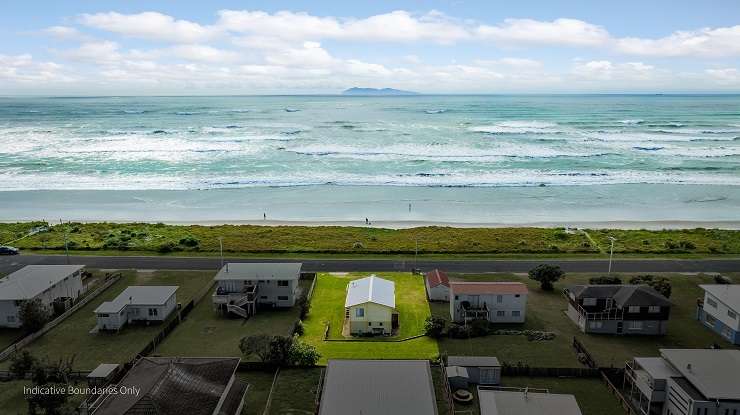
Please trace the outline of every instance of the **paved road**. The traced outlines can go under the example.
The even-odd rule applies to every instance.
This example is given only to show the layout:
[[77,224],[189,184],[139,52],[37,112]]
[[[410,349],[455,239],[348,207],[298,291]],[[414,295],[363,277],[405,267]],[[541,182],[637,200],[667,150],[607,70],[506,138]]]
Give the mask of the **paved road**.
[[[423,270],[438,268],[453,272],[479,273],[488,272],[526,272],[537,265],[543,263],[558,265],[568,272],[607,272],[608,261],[599,259],[577,260],[534,259],[530,260],[431,260],[425,259],[418,261],[417,267]],[[69,263],[86,265],[93,268],[116,269],[172,269],[215,270],[219,268],[220,259],[216,257],[172,257],[120,256],[71,256]],[[625,259],[613,261],[612,271],[616,272],[740,272],[740,259],[690,260],[664,259]],[[400,260],[380,259],[376,260],[360,259],[314,259],[308,260],[264,259],[248,259],[226,258],[226,262],[303,262],[303,271],[353,271],[358,272],[381,271],[409,271],[415,265],[413,260]],[[66,264],[66,257],[62,255],[20,255],[0,257],[0,273],[10,273],[28,264]]]

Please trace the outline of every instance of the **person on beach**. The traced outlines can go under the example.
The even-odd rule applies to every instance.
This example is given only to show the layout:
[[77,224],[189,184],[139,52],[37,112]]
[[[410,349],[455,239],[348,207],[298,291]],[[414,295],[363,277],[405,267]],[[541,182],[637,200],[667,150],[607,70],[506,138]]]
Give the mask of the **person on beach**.
[[263,220],[266,220],[266,213],[263,213]]
[[365,221],[366,225],[369,224],[369,220],[366,216]]

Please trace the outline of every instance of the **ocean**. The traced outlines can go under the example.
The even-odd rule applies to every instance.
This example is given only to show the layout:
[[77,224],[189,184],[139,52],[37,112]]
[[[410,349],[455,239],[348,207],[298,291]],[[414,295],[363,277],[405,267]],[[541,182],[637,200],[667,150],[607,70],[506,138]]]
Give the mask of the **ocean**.
[[0,98],[0,221],[64,216],[75,220],[252,221],[267,218],[276,221],[352,221],[369,217],[388,222],[498,223],[659,221],[740,221],[740,95],[607,95],[423,96],[363,97],[324,96]]

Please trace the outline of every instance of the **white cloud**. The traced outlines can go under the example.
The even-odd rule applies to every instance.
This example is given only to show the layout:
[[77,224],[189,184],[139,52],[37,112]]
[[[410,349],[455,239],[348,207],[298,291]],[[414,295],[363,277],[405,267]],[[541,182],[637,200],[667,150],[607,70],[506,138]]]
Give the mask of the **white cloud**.
[[708,69],[704,72],[717,82],[724,85],[740,84],[740,71],[735,68],[722,68],[718,69]]
[[226,50],[219,49],[205,45],[190,44],[186,45],[177,45],[170,49],[171,53],[178,58],[194,61],[222,63],[227,63],[237,61],[239,58],[239,54],[235,52]]
[[506,19],[502,25],[494,26],[482,25],[476,30],[480,38],[487,39],[503,44],[555,44],[573,46],[598,46],[606,44],[610,38],[609,33],[602,27],[575,19],[560,18],[552,21],[541,21],[530,19]]
[[640,62],[613,63],[604,59],[599,61],[577,62],[573,65],[572,73],[577,79],[589,81],[647,81],[655,79],[658,73],[655,67]]
[[88,38],[83,34],[76,28],[68,26],[52,26],[46,28],[42,30],[42,32],[55,38],[62,40],[83,40]]
[[37,83],[60,82],[69,82],[73,78],[63,72],[63,66],[53,62],[38,62],[33,59],[32,55],[28,54],[14,55],[4,55],[0,54],[0,85],[6,82],[15,83]]
[[94,41],[81,44],[78,48],[65,50],[58,53],[63,57],[72,60],[86,62],[90,63],[107,64],[120,60],[122,56],[120,52],[118,43],[110,41]]
[[146,12],[135,14],[123,14],[115,12],[87,14],[81,15],[79,20],[81,24],[98,29],[120,34],[126,36],[178,43],[195,43],[213,38],[217,35],[218,29],[185,20],[177,20],[171,16],[156,12]]
[[617,51],[627,54],[667,57],[684,56],[702,56],[711,57],[732,56],[740,54],[740,25],[730,27],[706,28],[694,31],[678,31],[668,36],[657,39],[649,39],[629,37],[616,40]]

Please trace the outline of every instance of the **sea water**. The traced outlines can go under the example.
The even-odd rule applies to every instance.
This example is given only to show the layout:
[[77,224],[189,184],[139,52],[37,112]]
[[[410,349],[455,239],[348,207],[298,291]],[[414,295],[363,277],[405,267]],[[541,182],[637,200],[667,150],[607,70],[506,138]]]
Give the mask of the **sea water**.
[[236,97],[88,97],[0,98],[0,221],[69,215],[77,219],[200,221],[269,219],[303,221],[336,221],[362,219],[464,223],[519,223],[572,221],[740,221],[740,95],[628,95],[420,96],[404,97],[282,96]]

